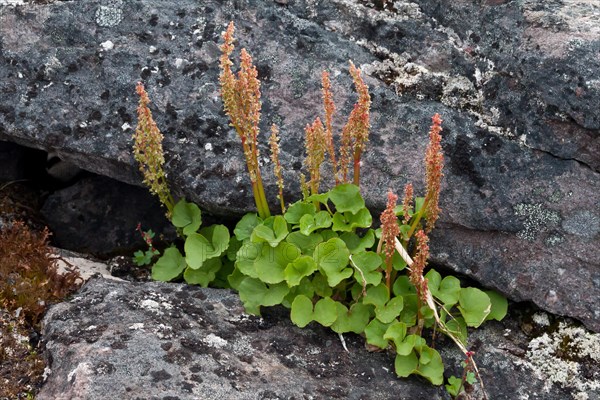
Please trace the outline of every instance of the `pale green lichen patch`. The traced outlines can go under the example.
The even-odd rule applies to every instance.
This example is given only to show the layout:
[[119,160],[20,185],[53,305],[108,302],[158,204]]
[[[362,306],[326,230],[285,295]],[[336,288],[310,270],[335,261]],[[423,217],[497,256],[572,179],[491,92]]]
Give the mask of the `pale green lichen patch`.
[[536,240],[538,233],[546,231],[548,227],[559,223],[561,219],[558,212],[544,208],[541,203],[533,204],[520,203],[514,206],[515,215],[526,217],[523,223],[523,229],[517,233],[517,237],[530,241]]
[[573,399],[581,400],[596,398],[600,393],[600,371],[597,366],[600,361],[600,334],[592,333],[580,327],[572,326],[561,321],[557,330],[552,333],[545,333],[541,336],[534,339],[529,343],[525,364],[531,368],[537,376],[545,381],[544,390],[549,392],[554,384],[567,388],[573,389]]
[[113,27],[119,24],[123,18],[122,4],[122,0],[111,0],[105,5],[99,6],[96,11],[95,18],[96,23],[100,26],[105,27]]

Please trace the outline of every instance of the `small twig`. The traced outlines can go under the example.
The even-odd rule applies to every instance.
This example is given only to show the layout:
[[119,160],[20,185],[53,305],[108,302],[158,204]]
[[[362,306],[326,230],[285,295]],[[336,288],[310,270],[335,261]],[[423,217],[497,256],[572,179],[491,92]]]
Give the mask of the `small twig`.
[[24,182],[29,180],[27,179],[23,179],[19,180],[16,180],[5,183],[4,185],[0,187],[0,191],[4,190],[7,187],[15,183]]

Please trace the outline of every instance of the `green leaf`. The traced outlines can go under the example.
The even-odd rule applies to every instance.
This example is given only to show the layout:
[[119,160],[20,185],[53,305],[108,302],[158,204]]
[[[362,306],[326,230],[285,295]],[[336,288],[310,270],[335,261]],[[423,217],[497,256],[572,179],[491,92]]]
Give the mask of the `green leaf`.
[[301,281],[304,277],[309,276],[318,268],[315,262],[312,257],[308,256],[300,256],[292,262],[287,265],[284,271],[284,278],[287,283],[291,287],[299,285]]
[[492,290],[488,290],[484,292],[486,293],[490,299],[491,303],[491,309],[489,314],[486,318],[486,320],[494,319],[500,321],[506,316],[508,307],[508,303],[506,298],[497,292]]
[[299,201],[289,206],[284,216],[285,220],[289,223],[295,225],[300,223],[300,219],[305,215],[313,215],[316,213],[316,209],[313,203],[303,201]]
[[336,210],[341,213],[348,212],[355,214],[365,207],[365,203],[360,193],[360,190],[358,186],[351,184],[339,184],[329,192],[329,198],[335,206]]
[[392,292],[397,296],[403,296],[409,294],[416,294],[416,290],[414,286],[410,281],[408,276],[404,275],[400,275],[395,281],[392,288]]
[[458,302],[460,291],[460,282],[455,276],[448,276],[442,279],[440,274],[432,268],[425,276],[428,281],[428,287],[433,296],[440,300],[447,308],[449,308]]
[[396,355],[394,365],[396,374],[400,377],[407,377],[413,373],[416,369],[418,365],[418,359],[416,353],[412,351],[406,355],[402,355],[398,354]]
[[396,349],[397,354],[402,355],[408,355],[412,352],[414,348],[420,348],[424,344],[424,340],[419,336],[415,334],[412,334],[405,337],[401,343],[395,343]]
[[458,302],[459,297],[461,289],[460,284],[460,280],[453,276],[447,276],[441,281],[438,292],[436,296],[446,307],[452,306]]
[[369,307],[361,303],[355,303],[349,310],[342,304],[336,301],[337,313],[337,319],[331,326],[332,330],[337,333],[353,332],[358,334],[362,333],[369,322],[370,316]]
[[320,211],[313,215],[307,214],[303,216],[300,220],[300,232],[305,235],[309,235],[314,231],[320,229],[327,228],[331,226],[332,222],[330,214],[326,211]]
[[383,323],[376,319],[373,319],[365,328],[365,333],[367,341],[370,345],[376,346],[382,349],[386,349],[388,346],[388,340],[384,339],[384,335],[390,325],[389,323]]
[[197,230],[201,225],[201,211],[196,204],[187,202],[183,198],[174,206],[171,221],[174,226],[178,228],[183,228],[183,233],[187,236],[197,231]]
[[[405,260],[401,257],[399,253],[396,250],[393,255],[392,259],[392,263],[394,270],[399,271],[405,269],[407,265]],[[381,256],[385,257],[383,254]]]
[[305,201],[310,202],[318,202],[324,205],[326,205],[329,198],[329,194],[327,191],[326,193],[316,194],[307,197]]
[[402,311],[398,319],[405,323],[409,326],[413,326],[416,324],[418,303],[416,294],[407,294],[402,296],[404,301],[404,306]]
[[236,255],[240,248],[242,247],[243,243],[242,241],[238,240],[236,236],[232,236],[230,240],[226,255],[229,261],[236,261]]
[[248,241],[241,246],[236,255],[236,263],[235,261],[236,269],[238,270],[243,274],[253,278],[259,278],[255,267],[255,263],[256,259],[260,256],[264,247],[271,248],[264,243],[255,243]]
[[458,396],[460,388],[461,388],[462,384],[462,379],[458,378],[454,376],[450,376],[448,379],[448,384],[445,385],[445,387],[448,392],[451,396]]
[[187,284],[197,284],[203,287],[207,287],[215,278],[217,273],[222,266],[221,258],[212,258],[203,263],[202,267],[199,269],[193,269],[189,267],[184,271],[184,278]]
[[266,220],[261,224],[256,226],[253,231],[251,237],[252,242],[258,243],[263,242],[268,243],[271,247],[275,247],[286,238],[288,231],[287,223],[283,217],[279,215]]
[[324,230],[319,233],[322,235],[323,241],[327,241],[333,238],[337,238],[338,236],[338,234],[332,230]]
[[319,243],[323,242],[323,236],[319,233],[312,233],[308,236],[303,234],[299,232],[292,232],[286,237],[285,241],[296,246],[301,250],[302,254],[308,255],[312,256],[316,247]]
[[297,295],[291,305],[290,318],[294,324],[301,328],[303,328],[310,323],[313,319],[313,304],[311,300],[307,297],[303,295]]
[[177,248],[171,247],[165,250],[163,254],[152,268],[152,279],[154,280],[167,282],[179,277],[186,267],[186,261]]
[[351,232],[346,232],[342,233],[339,237],[346,243],[346,245],[352,254],[362,252],[373,247],[375,240],[374,234],[374,230],[369,229],[363,237],[361,237],[355,233]]
[[261,281],[257,279],[246,277],[240,283],[238,289],[240,298],[244,304],[247,310],[249,309],[255,312],[261,306],[273,306],[281,303],[284,298],[290,290],[285,283],[276,284],[267,286]]
[[363,300],[363,304],[371,304],[377,307],[381,307],[385,305],[390,299],[388,290],[384,283],[379,285],[367,288],[367,293]]
[[329,285],[326,277],[317,271],[312,279],[312,283],[316,294],[322,297],[330,297],[333,293],[333,289]]
[[384,339],[393,341],[395,346],[397,347],[403,342],[407,332],[407,325],[403,322],[398,321],[396,320],[391,323],[388,327],[386,331],[383,336]]
[[214,225],[210,227],[201,229],[199,233],[190,234],[186,239],[184,247],[186,255],[186,261],[189,267],[193,269],[199,269],[205,261],[212,258],[218,257],[227,250],[229,243],[229,232],[224,225]]
[[491,302],[489,296],[484,292],[476,288],[469,287],[461,289],[459,297],[459,304],[458,308],[465,320],[467,326],[475,327],[479,327],[483,321],[484,321],[491,310]]
[[262,219],[258,217],[256,213],[249,213],[245,214],[237,224],[234,230],[235,237],[240,241],[244,241],[250,237],[255,227],[261,223],[262,223]]
[[393,298],[383,306],[377,307],[375,309],[375,314],[377,319],[384,323],[391,323],[398,316],[399,316],[403,308],[403,297],[399,296]]
[[352,276],[353,272],[352,268],[347,268],[350,253],[345,244],[340,238],[333,238],[324,243],[320,243],[316,248],[313,257],[322,272],[327,278],[328,283],[330,287],[334,287],[343,280]]
[[329,297],[326,297],[321,299],[315,304],[313,318],[322,325],[327,327],[332,325],[338,317],[337,312],[337,307],[336,302]]
[[421,346],[419,365],[416,373],[426,378],[434,385],[441,385],[443,382],[444,365],[441,357],[437,350],[431,348],[425,345]]
[[356,281],[362,285],[372,285],[376,286],[379,285],[382,279],[382,273],[377,270],[382,263],[382,258],[377,253],[369,251],[363,252],[365,251],[352,255],[352,260],[356,268],[361,271],[354,271],[354,277]]
[[266,283],[273,284],[279,283],[285,280],[285,274],[284,272],[289,263],[293,263],[300,255],[299,249],[295,246],[285,242],[281,242],[275,249],[269,246],[263,246],[260,254],[254,261],[254,269],[259,279]]
[[336,212],[333,217],[333,224],[332,228],[334,231],[345,232],[353,232],[357,228],[369,228],[372,223],[372,217],[367,208],[362,208],[355,214],[348,212],[343,213]]
[[415,209],[414,214],[418,213],[421,209],[423,206],[425,199],[425,197],[415,197]]
[[449,320],[444,324],[446,329],[455,337],[459,340],[466,346],[467,344],[467,327],[463,317],[456,317]]

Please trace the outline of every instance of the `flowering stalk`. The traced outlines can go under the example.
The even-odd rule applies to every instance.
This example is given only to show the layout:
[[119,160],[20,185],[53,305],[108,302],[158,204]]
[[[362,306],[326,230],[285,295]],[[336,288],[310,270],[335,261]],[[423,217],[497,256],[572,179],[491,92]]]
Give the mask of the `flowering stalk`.
[[427,279],[423,277],[423,271],[427,264],[427,259],[429,255],[428,238],[423,230],[419,230],[416,234],[417,246],[417,250],[411,267],[410,268],[409,278],[411,282],[415,287],[417,292],[417,298],[418,322],[419,330],[421,330],[423,325],[423,319],[420,311],[422,302],[423,303],[427,304],[429,293],[427,282]]
[[271,128],[271,135],[269,140],[271,151],[271,159],[273,163],[274,173],[277,179],[278,189],[279,189],[278,198],[280,202],[281,209],[283,215],[285,212],[285,204],[283,196],[283,192],[284,186],[281,166],[279,158],[279,131],[276,125],[274,123]]
[[240,62],[240,68],[236,77],[231,69],[233,62],[229,59],[234,49],[233,41],[234,25],[231,21],[223,37],[224,41],[220,48],[223,54],[220,59],[221,75],[220,73],[221,95],[223,100],[225,113],[230,117],[231,123],[240,137],[252,186],[255,201],[259,215],[263,219],[270,216],[270,211],[267,203],[258,160],[259,152],[257,145],[257,138],[259,131],[259,127],[261,104],[260,82],[257,78],[257,71],[250,56],[245,49],[241,49]]
[[426,194],[423,205],[413,220],[411,227],[407,235],[409,237],[413,234],[424,214],[426,218],[426,232],[429,233],[433,228],[439,216],[440,211],[439,204],[439,199],[444,159],[443,153],[441,149],[441,137],[440,133],[442,130],[441,125],[442,121],[439,114],[436,113],[432,118],[433,124],[430,129],[430,138],[425,157],[426,171]]
[[387,207],[380,216],[382,230],[380,243],[385,244],[385,257],[386,269],[385,273],[386,277],[386,285],[390,294],[391,292],[393,278],[392,277],[393,269],[392,260],[395,250],[395,243],[396,237],[400,234],[400,230],[397,217],[395,213],[395,208],[398,196],[389,190],[388,195]]
[[338,174],[338,169],[333,138],[332,119],[336,109],[331,91],[331,84],[329,74],[325,71],[322,72],[322,86],[323,102],[325,114],[325,126],[327,150],[330,156],[333,171],[333,175],[335,179],[335,183],[337,186],[340,182]]
[[356,90],[359,94],[359,98],[352,111],[347,122],[342,131],[342,145],[340,151],[340,171],[342,180],[347,183],[347,177],[348,167],[351,157],[353,160],[354,174],[353,183],[358,186],[360,181],[360,164],[361,156],[368,138],[370,126],[370,110],[371,100],[368,89],[361,76],[360,69],[359,71],[350,60],[350,71]]
[[136,90],[140,98],[137,110],[138,118],[138,123],[133,137],[134,141],[133,150],[134,157],[139,164],[139,169],[144,177],[143,183],[149,187],[150,192],[158,197],[160,201],[167,209],[167,218],[171,217],[174,205],[174,200],[169,190],[163,166],[165,162],[162,144],[163,137],[156,124],[148,107],[150,101],[148,96],[142,83],[138,82]]
[[408,224],[411,218],[410,214],[412,210],[413,196],[414,196],[413,191],[413,187],[412,183],[408,183],[405,187],[404,191],[403,208],[403,224]]
[[320,168],[325,158],[326,144],[327,139],[326,136],[325,129],[319,117],[317,117],[312,125],[307,125],[305,129],[305,143],[306,153],[305,164],[310,173],[310,181],[308,182],[310,189],[312,195],[318,194],[321,176],[320,175]]

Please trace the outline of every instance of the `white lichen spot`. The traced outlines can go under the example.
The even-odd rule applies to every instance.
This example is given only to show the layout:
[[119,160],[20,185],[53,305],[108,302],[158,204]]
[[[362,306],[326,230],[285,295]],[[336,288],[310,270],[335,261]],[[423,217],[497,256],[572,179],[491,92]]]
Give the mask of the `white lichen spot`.
[[206,143],[204,147],[206,151],[212,151],[213,149],[213,147],[211,143]]
[[158,49],[154,46],[150,46],[149,48],[149,52],[152,54],[156,54],[158,51]]
[[88,327],[84,329],[87,331],[91,331],[97,328],[97,326],[95,325],[91,325]]
[[540,326],[545,327],[549,326],[550,325],[550,321],[548,316],[549,315],[543,312],[539,312],[534,314],[532,318],[534,323],[535,323]]
[[224,339],[211,333],[201,340],[206,344],[211,347],[217,348],[221,348],[227,345],[228,342]]
[[548,226],[558,224],[561,220],[558,212],[544,208],[541,203],[533,204],[520,203],[514,206],[515,215],[527,217],[523,223],[523,229],[517,233],[517,237],[525,240],[532,241],[536,238],[538,233],[546,231]]
[[98,7],[96,11],[95,18],[96,23],[100,26],[105,27],[113,27],[119,24],[123,18],[123,12],[121,8],[122,4],[122,0],[109,0],[107,5],[103,5]]
[[160,305],[157,301],[150,299],[144,299],[146,300],[142,300],[140,303],[141,308],[147,309],[153,311],[158,311],[160,307]]
[[100,45],[102,48],[102,49],[106,51],[111,50],[114,48],[114,44],[112,41],[108,40],[106,41],[101,43]]
[[181,68],[182,64],[183,66],[184,60],[181,58],[177,58],[175,61],[175,66],[177,69]]
[[586,399],[587,394],[600,389],[600,378],[597,374],[582,376],[582,362],[600,363],[600,334],[591,333],[580,327],[570,326],[562,322],[556,332],[549,334],[545,333],[541,336],[532,340],[529,344],[525,364],[533,370],[536,375],[545,381],[544,390],[549,392],[554,384],[567,388],[574,389],[573,399]]
[[89,375],[93,372],[92,367],[90,363],[85,362],[77,365],[77,367],[70,372],[69,373],[67,377],[68,381],[72,383],[76,378],[77,380],[77,375]]
[[140,330],[144,328],[144,323],[134,323],[128,327],[128,329],[133,330]]
[[131,130],[132,128],[130,124],[126,122],[127,123],[124,123],[121,127],[122,130],[124,131]]

